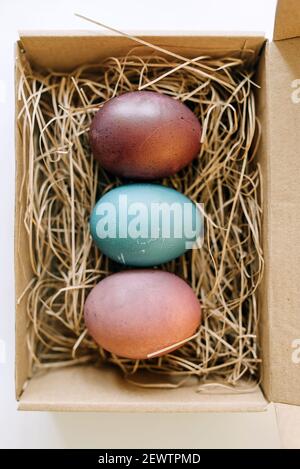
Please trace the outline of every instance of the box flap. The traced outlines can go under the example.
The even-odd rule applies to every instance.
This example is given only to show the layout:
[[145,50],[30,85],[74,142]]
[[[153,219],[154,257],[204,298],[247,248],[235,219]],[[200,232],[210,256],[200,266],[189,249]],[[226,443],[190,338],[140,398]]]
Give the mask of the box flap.
[[275,40],[279,40],[291,38],[300,36],[300,7],[299,0],[278,0],[277,5],[273,38]]
[[268,262],[268,302],[269,330],[268,339],[269,343],[268,372],[269,385],[267,393],[270,400],[276,402],[300,405],[300,214],[300,63],[299,59],[300,37],[288,40],[272,42],[267,47],[266,73],[267,111],[268,126],[267,130],[269,158],[268,179],[268,243],[269,247]]
[[145,388],[137,386],[125,380],[120,370],[109,367],[100,369],[93,366],[74,366],[69,368],[57,369],[35,375],[29,382],[20,398],[19,405],[19,410],[68,411],[114,411],[137,412],[231,412],[252,411],[264,411],[268,404],[258,386],[249,389],[249,384],[241,383],[239,387],[231,391],[214,392],[210,387],[209,392],[197,392],[197,385],[190,385],[172,389],[152,388]]
[[275,404],[276,414],[277,421],[279,434],[282,448],[287,449],[300,449],[300,407],[282,404]]
[[70,71],[82,64],[98,63],[105,58],[112,56],[121,56],[126,54],[130,51],[143,55],[151,54],[156,46],[167,49],[170,53],[183,58],[189,58],[204,55],[219,57],[226,55],[233,57],[241,57],[247,62],[255,62],[264,42],[264,36],[245,35],[223,35],[211,36],[195,34],[188,32],[173,33],[169,32],[163,34],[156,32],[137,33],[140,39],[153,45],[154,49],[137,43],[129,37],[121,37],[117,35],[107,34],[101,31],[92,32],[88,31],[48,32],[43,32],[23,32],[20,36],[22,46],[31,65],[38,67],[62,71]]

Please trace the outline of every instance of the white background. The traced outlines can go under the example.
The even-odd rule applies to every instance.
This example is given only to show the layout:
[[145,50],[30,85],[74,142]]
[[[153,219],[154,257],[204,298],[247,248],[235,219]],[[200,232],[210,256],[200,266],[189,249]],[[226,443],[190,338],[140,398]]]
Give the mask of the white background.
[[202,31],[209,30],[221,30],[265,32],[271,38],[274,19],[275,0],[150,0],[114,0],[110,1],[94,0],[38,0],[2,0],[0,5],[0,51],[1,55],[0,72],[0,207],[1,211],[0,242],[0,448],[72,448],[76,447],[107,448],[158,448],[212,448],[216,447],[235,448],[276,448],[280,445],[276,422],[275,408],[271,405],[265,413],[239,414],[132,414],[105,414],[45,413],[17,412],[14,396],[14,286],[13,253],[14,185],[14,163],[13,122],[14,118],[13,89],[13,48],[19,31],[31,29],[88,29],[90,25],[75,17],[73,12],[79,12],[119,29],[184,30]]

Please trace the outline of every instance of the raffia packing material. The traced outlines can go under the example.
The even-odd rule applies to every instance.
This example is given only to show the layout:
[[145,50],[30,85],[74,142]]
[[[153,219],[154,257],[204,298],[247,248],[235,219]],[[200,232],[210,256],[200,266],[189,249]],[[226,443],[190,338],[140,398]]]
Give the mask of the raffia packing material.
[[[23,178],[27,199],[24,221],[29,238],[30,259],[34,276],[28,286],[27,310],[29,321],[27,339],[33,373],[48,368],[93,362],[97,357],[120,367],[127,379],[135,380],[140,370],[154,371],[152,386],[176,386],[176,379],[187,381],[188,377],[198,378],[202,389],[213,383],[232,388],[242,379],[252,388],[259,378],[258,366],[260,362],[257,340],[258,317],[256,295],[263,273],[264,264],[260,242],[261,226],[261,171],[255,158],[260,136],[260,127],[255,115],[255,103],[252,80],[253,70],[244,68],[242,58],[214,59],[202,57],[186,66],[172,57],[136,56],[129,53],[125,58],[109,58],[98,66],[80,68],[66,74],[28,72],[19,64],[21,77],[18,93],[22,107],[17,119],[24,135],[29,134],[29,141],[24,140],[24,147],[29,147],[29,160]],[[88,139],[91,118],[101,103],[112,96],[136,89],[137,85],[163,92],[190,105],[203,124],[203,143],[199,157],[182,171],[164,179],[164,183],[204,206],[207,213],[203,246],[159,267],[180,276],[190,284],[202,303],[203,323],[196,335],[177,351],[158,359],[142,361],[123,359],[98,348],[87,332],[83,317],[83,303],[95,283],[122,267],[111,262],[91,242],[89,218],[99,192],[103,194],[120,183],[119,179],[105,173],[91,155]],[[143,189],[135,184],[136,196]],[[161,377],[166,378],[165,382],[159,382]]]

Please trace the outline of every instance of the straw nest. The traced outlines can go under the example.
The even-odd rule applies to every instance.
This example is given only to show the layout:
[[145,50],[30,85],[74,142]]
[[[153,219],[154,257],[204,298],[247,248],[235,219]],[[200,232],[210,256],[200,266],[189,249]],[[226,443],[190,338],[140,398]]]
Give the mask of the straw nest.
[[[258,313],[257,306],[257,289],[263,274],[263,260],[260,242],[261,220],[261,173],[255,157],[260,131],[255,111],[253,72],[238,58],[214,59],[206,56],[185,61],[168,54],[160,55],[150,50],[150,55],[141,58],[133,51],[124,57],[112,57],[97,65],[81,67],[70,73],[32,71],[19,63],[20,79],[18,94],[20,106],[18,121],[23,140],[24,160],[23,190],[26,200],[25,224],[29,239],[28,247],[34,276],[19,301],[26,299],[29,324],[27,340],[33,370],[77,364],[106,362],[121,368],[128,379],[133,379],[140,369],[151,370],[156,378],[153,385],[178,386],[191,376],[198,377],[200,386],[215,383],[232,386],[242,378],[254,382],[258,381],[259,356],[257,336]],[[103,192],[120,185],[122,181],[104,172],[91,155],[88,138],[88,131],[92,118],[101,105],[114,96],[141,88],[164,93],[187,104],[198,117],[203,127],[202,147],[198,158],[178,174],[159,182],[183,193],[196,202],[205,204],[205,233],[204,246],[158,268],[175,273],[189,282],[202,304],[203,322],[195,337],[177,350],[162,357],[139,361],[119,358],[99,348],[87,333],[83,318],[83,309],[86,296],[94,285],[109,274],[124,268],[108,260],[93,244],[89,230],[89,216],[96,201]]]

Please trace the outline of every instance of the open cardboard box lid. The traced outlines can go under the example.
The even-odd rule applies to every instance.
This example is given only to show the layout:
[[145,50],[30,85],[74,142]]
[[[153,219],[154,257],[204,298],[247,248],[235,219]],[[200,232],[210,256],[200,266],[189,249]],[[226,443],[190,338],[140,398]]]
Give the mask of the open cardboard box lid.
[[267,142],[270,159],[267,184],[269,185],[268,218],[268,259],[267,274],[269,278],[268,305],[269,327],[269,351],[265,367],[268,377],[266,392],[270,400],[275,402],[279,431],[284,447],[300,447],[300,406],[300,373],[300,208],[300,60],[300,0],[278,0],[274,31],[274,40],[267,48],[266,75],[268,105],[266,109],[268,124]]
[[[265,61],[264,94],[263,110],[266,121],[266,131],[263,137],[268,156],[267,181],[267,214],[268,234],[266,246],[266,275],[269,287],[266,294],[268,331],[263,338],[267,355],[264,359],[264,390],[269,400],[280,404],[276,404],[279,428],[284,447],[300,445],[300,402],[300,296],[297,282],[300,277],[300,194],[299,186],[300,178],[300,139],[300,15],[299,0],[278,0],[273,42],[266,45]],[[47,50],[54,65],[59,54],[68,57],[65,50],[59,50],[58,43],[63,39],[65,47],[74,47],[72,36],[52,37],[52,49],[48,47],[49,43],[45,34],[33,35],[22,35],[21,39],[31,59],[35,61],[35,54],[41,58],[43,50]],[[24,337],[16,336],[19,343],[17,350],[18,358],[24,365],[19,382],[24,381],[25,365],[23,353],[26,347]],[[235,45],[240,41],[257,47],[255,38],[247,37],[247,42],[243,37],[232,39],[229,35],[221,39],[226,46]],[[30,408],[31,402],[26,397],[26,389],[19,408]],[[193,43],[192,35],[188,37],[188,45]],[[95,34],[95,50],[99,43]],[[84,47],[77,51],[79,59]],[[92,54],[94,50],[88,49],[84,53]],[[160,410],[159,408],[154,405],[152,410]],[[235,411],[240,409],[237,401]],[[183,35],[182,46],[186,44]],[[234,410],[230,404],[227,410]],[[104,49],[106,43],[102,36]],[[203,48],[206,42],[203,36]],[[207,410],[212,410],[209,405]],[[21,322],[25,319],[19,318]]]
[[274,31],[273,38],[275,41],[298,37],[300,36],[300,9],[299,0],[277,0],[277,9],[276,13]]
[[270,400],[275,402],[279,431],[282,441],[283,447],[300,447],[300,289],[300,81],[300,0],[278,0],[273,40],[267,48],[266,70],[267,96],[266,117],[268,121],[267,133],[268,149],[270,160],[268,175],[269,194],[268,207],[268,262],[266,275],[269,277],[268,302],[269,335],[268,340],[269,351],[266,365],[268,380],[266,391]]
[[300,449],[300,406],[296,406],[281,404],[275,404],[275,408],[280,440],[282,448],[287,449]]

